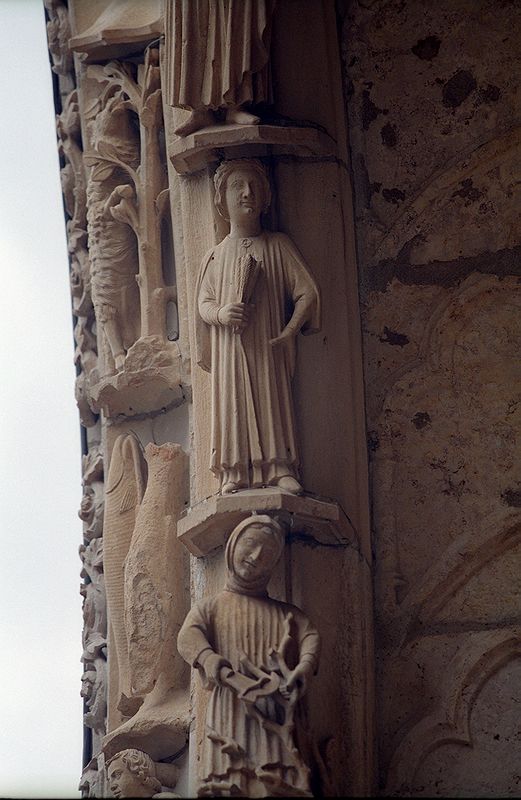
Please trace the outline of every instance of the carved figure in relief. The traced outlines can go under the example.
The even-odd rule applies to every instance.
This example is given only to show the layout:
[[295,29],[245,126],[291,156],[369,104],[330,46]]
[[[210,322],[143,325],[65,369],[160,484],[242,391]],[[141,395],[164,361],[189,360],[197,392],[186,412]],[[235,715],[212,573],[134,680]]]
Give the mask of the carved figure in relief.
[[[107,166],[104,161],[98,161],[91,171],[87,189],[89,250],[91,259],[91,290],[97,321],[102,329],[107,346],[104,355],[105,365],[110,373],[111,361],[117,371],[122,368],[126,352],[139,335],[139,291],[136,281],[138,269],[137,244],[134,232],[118,212],[119,208],[134,197],[134,191],[123,169]],[[139,162],[139,139],[131,124],[130,115],[124,98],[117,92],[106,104],[96,118],[94,140],[94,147],[102,154],[116,152],[122,164],[128,164],[135,169]],[[94,157],[90,156],[86,161],[90,164]]]
[[128,717],[136,712],[141,702],[141,698],[132,697],[128,645],[125,623],[124,565],[129,549],[138,509],[144,494],[146,479],[146,466],[139,441],[133,434],[122,434],[115,441],[111,457],[106,486],[104,526],[104,568],[109,624],[109,656],[111,664],[111,700],[109,711],[108,729],[110,730],[122,721],[118,712]]
[[295,716],[298,700],[306,690],[309,679],[318,667],[319,635],[307,617],[295,606],[269,598],[266,587],[284,547],[284,536],[280,525],[268,515],[253,515],[240,523],[231,534],[225,552],[227,579],[225,589],[215,596],[197,603],[189,613],[178,637],[178,651],[191,665],[199,670],[205,686],[211,691],[206,718],[206,733],[201,750],[199,796],[309,796],[309,772],[295,744]]
[[212,373],[212,444],[210,468],[220,478],[222,494],[249,487],[276,486],[293,493],[300,493],[298,453],[290,381],[294,371],[297,333],[315,333],[320,327],[320,301],[318,288],[300,253],[287,235],[262,230],[261,215],[270,205],[270,191],[268,177],[260,161],[243,159],[223,162],[215,174],[215,203],[220,213],[230,220],[230,234],[205,256],[198,278],[196,323],[197,359],[200,366]]
[[168,0],[166,26],[170,56],[169,78],[170,84],[169,103],[174,106],[190,110],[190,118],[174,132],[180,136],[186,136],[195,131],[215,123],[215,111],[225,109],[225,122],[229,124],[258,124],[259,118],[248,109],[253,105],[270,100],[269,56],[271,33],[271,22],[276,0]]
[[81,576],[85,581],[80,588],[80,593],[83,597],[83,620],[84,620],[82,661],[84,665],[81,695],[85,700],[87,709],[84,715],[84,724],[93,731],[92,745],[97,750],[101,744],[101,737],[105,734],[107,705],[106,700],[106,648],[107,622],[106,601],[103,570],[103,539],[99,537],[92,540],[87,546],[81,544],[79,551],[83,565]]
[[[158,767],[170,768],[171,774],[177,775],[177,769],[171,765],[156,765],[148,754],[134,748],[129,748],[115,755],[107,764],[108,785],[113,796],[117,798],[139,798],[143,797],[164,798],[176,798],[180,796],[167,791],[162,791],[162,783],[158,776]],[[175,785],[174,779],[171,784]]]
[[142,63],[112,61],[105,65],[92,65],[87,70],[87,77],[101,85],[95,101],[87,112],[91,149],[84,159],[86,165],[92,167],[89,178],[89,242],[92,264],[92,293],[98,322],[103,332],[105,373],[109,375],[126,369],[130,372],[171,366],[177,363],[177,348],[170,348],[167,340],[166,321],[168,303],[176,301],[176,286],[166,285],[163,272],[162,225],[169,209],[169,194],[164,159],[162,101],[158,49],[148,48]]

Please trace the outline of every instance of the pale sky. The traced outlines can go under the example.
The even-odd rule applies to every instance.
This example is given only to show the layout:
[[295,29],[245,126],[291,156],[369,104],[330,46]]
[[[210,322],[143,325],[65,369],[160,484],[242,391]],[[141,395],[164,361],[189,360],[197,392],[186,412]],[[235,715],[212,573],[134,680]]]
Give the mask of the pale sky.
[[46,44],[43,0],[0,0],[0,91],[2,122],[0,129],[0,273],[1,277],[0,364],[2,383],[0,394],[0,504],[4,549],[0,570],[0,624],[3,649],[0,665],[0,797],[77,797],[82,755],[82,702],[80,696],[82,626],[78,548],[83,538],[77,512],[81,498],[80,426],[74,400],[73,344],[65,234],[58,165],[51,80]]

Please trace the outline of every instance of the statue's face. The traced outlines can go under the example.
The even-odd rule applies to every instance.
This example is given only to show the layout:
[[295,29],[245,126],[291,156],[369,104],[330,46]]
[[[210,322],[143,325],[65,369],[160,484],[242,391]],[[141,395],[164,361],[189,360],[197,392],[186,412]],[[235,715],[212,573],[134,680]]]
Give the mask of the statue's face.
[[254,171],[245,169],[237,169],[230,174],[226,182],[225,203],[230,221],[239,222],[249,218],[258,218],[263,210],[264,198],[263,185],[260,178]]
[[245,530],[239,538],[236,544],[233,556],[233,567],[235,572],[243,581],[255,583],[264,578],[268,580],[280,554],[278,542],[269,528],[252,527]]
[[118,798],[141,797],[146,797],[150,796],[150,791],[139,779],[136,775],[131,772],[125,764],[122,758],[116,757],[110,764],[108,768],[108,779],[109,787],[114,797]]

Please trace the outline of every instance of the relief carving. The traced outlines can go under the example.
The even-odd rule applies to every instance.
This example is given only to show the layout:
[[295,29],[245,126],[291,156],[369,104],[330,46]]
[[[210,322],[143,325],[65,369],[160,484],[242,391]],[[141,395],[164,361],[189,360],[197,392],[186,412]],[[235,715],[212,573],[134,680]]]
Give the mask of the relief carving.
[[91,291],[90,266],[87,242],[86,182],[84,168],[79,106],[77,90],[72,90],[65,100],[62,113],[57,117],[57,127],[59,152],[64,162],[61,172],[61,180],[65,209],[69,218],[66,224],[68,249],[70,258],[70,278],[73,312],[75,319],[74,337],[76,345],[74,359],[78,372],[75,388],[75,395],[81,422],[86,427],[92,427],[97,420],[90,398],[90,384],[97,379],[98,357],[96,327]]
[[218,0],[214,2],[194,3],[190,0],[167,0],[166,31],[169,47],[169,102],[172,106],[190,110],[189,118],[174,131],[179,136],[186,136],[202,128],[215,124],[217,112],[222,111],[226,124],[257,124],[261,120],[249,109],[257,104],[271,101],[271,87],[269,61],[272,16],[277,0]]
[[[87,113],[90,148],[84,159],[90,169],[88,183],[88,227],[92,293],[102,347],[101,382],[91,392],[96,405],[105,407],[108,414],[145,412],[181,402],[178,345],[167,336],[167,309],[176,299],[175,286],[165,284],[162,244],[162,227],[168,211],[168,193],[164,152],[160,76],[157,50],[147,50],[144,64],[112,61],[105,66],[90,66],[86,72],[90,81],[100,86]],[[113,403],[118,391],[128,392],[121,409]],[[109,376],[117,376],[111,381],[102,381]]]
[[115,726],[121,719],[117,712],[129,716],[136,712],[142,698],[132,698],[128,644],[125,625],[124,590],[124,565],[129,549],[138,509],[144,493],[146,478],[146,467],[139,442],[133,434],[119,436],[116,440],[112,452],[106,486],[104,528],[104,564],[109,620],[109,644],[111,664],[111,707],[109,711],[109,729]]
[[[177,782],[178,770],[173,764],[156,764],[147,753],[134,748],[127,748],[117,754],[107,762],[107,779],[109,788],[115,798],[138,798],[142,797],[165,798],[177,798],[181,796],[168,791],[168,790],[174,788]],[[162,791],[166,787],[167,791]]]
[[218,210],[230,223],[230,234],[207,254],[201,266],[196,293],[197,359],[202,368],[212,373],[212,416],[211,469],[220,480],[222,494],[228,494],[238,489],[274,486],[294,494],[303,492],[299,479],[299,463],[291,388],[295,362],[297,333],[314,333],[320,328],[320,303],[319,290],[306,264],[292,241],[284,234],[262,230],[261,216],[270,205],[269,179],[260,161],[243,159],[224,162],[215,174],[215,203]]
[[284,549],[284,536],[281,526],[267,515],[253,515],[236,526],[227,543],[225,554],[227,577],[226,588],[215,596],[196,603],[188,614],[178,637],[178,649],[187,662],[199,670],[204,686],[211,692],[206,715],[206,733],[201,750],[199,796],[311,796],[308,770],[297,747],[295,737],[300,699],[306,690],[309,680],[318,667],[319,635],[307,617],[297,607],[268,597],[267,586],[272,572]]
[[109,716],[109,733],[104,741],[104,753],[109,758],[122,749],[140,746],[156,759],[171,757],[185,745],[187,728],[188,669],[176,651],[176,639],[188,606],[186,589],[188,565],[186,552],[174,535],[177,517],[185,502],[186,463],[182,446],[170,443],[159,446],[148,443],[143,457],[140,444],[133,434],[118,436],[113,449],[107,491],[105,525],[107,590],[111,633],[109,656],[118,669],[111,668],[111,706]]
[[[106,100],[103,108],[96,116],[93,143],[97,152],[112,154],[120,163],[108,164],[101,157],[96,159],[88,180],[88,235],[91,270],[92,295],[98,324],[102,333],[104,370],[108,373],[122,369],[127,351],[139,335],[139,292],[136,280],[138,269],[137,244],[134,232],[116,209],[135,195],[124,165],[135,171],[139,163],[139,137],[131,123],[131,117],[126,102],[118,93]],[[95,158],[90,154],[84,158],[87,165],[91,165]]]
[[73,69],[73,60],[69,45],[71,33],[68,9],[66,3],[61,0],[44,0],[44,5],[49,17],[47,24],[47,34],[49,50],[52,60],[54,72],[63,77],[68,77]]
[[82,661],[84,665],[81,695],[85,700],[87,709],[84,715],[84,724],[93,730],[93,752],[99,752],[102,738],[106,731],[107,693],[106,669],[107,619],[105,590],[103,572],[103,538],[95,538],[87,545],[80,546],[80,557],[83,563],[81,577],[85,579],[79,591],[83,597],[83,617],[84,621]]

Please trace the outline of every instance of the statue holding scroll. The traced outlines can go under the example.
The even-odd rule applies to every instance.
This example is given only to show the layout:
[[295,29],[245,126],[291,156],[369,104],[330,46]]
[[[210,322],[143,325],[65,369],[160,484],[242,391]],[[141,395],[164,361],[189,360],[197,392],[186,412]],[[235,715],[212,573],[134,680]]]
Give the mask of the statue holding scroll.
[[295,494],[302,492],[290,381],[294,372],[297,334],[316,332],[321,324],[319,290],[299,251],[287,235],[262,230],[261,216],[270,205],[270,191],[268,177],[262,164],[256,160],[240,159],[222,162],[215,175],[215,203],[220,213],[230,220],[230,234],[206,255],[200,270],[197,289],[196,333],[198,364],[212,373],[212,443],[210,467],[220,480],[223,494],[246,488],[274,486]]
[[284,535],[279,524],[268,515],[254,515],[239,523],[230,536],[225,551],[227,578],[226,588],[215,596],[196,603],[187,616],[178,637],[178,649],[183,658],[199,670],[204,684],[211,692],[206,715],[206,732],[201,751],[199,796],[312,796],[309,787],[309,770],[296,747],[295,732],[298,703],[318,665],[319,635],[303,612],[295,606],[270,598],[266,587],[284,547]]

